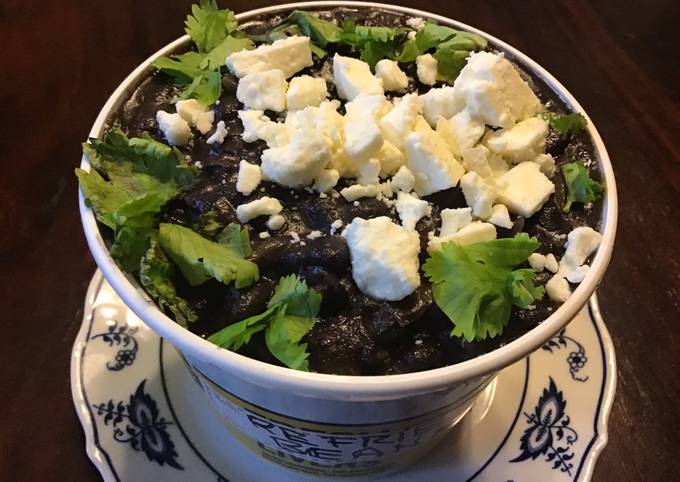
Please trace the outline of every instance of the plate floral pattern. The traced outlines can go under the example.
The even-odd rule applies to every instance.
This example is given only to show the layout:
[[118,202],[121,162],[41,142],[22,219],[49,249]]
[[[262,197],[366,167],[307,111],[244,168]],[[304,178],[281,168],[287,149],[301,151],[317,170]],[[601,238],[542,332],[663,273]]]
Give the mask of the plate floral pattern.
[[[74,345],[71,372],[72,397],[86,435],[86,452],[106,481],[187,481],[236,482],[250,480],[296,481],[313,479],[293,473],[258,458],[227,433],[208,407],[205,396],[173,347],[145,326],[116,296],[98,271],[93,278],[87,295],[82,326]],[[594,299],[566,328],[548,341],[541,349],[501,372],[466,417],[435,450],[404,471],[380,480],[395,482],[415,480],[535,481],[551,482],[590,480],[597,456],[607,443],[606,425],[615,390],[616,366],[612,344]]]

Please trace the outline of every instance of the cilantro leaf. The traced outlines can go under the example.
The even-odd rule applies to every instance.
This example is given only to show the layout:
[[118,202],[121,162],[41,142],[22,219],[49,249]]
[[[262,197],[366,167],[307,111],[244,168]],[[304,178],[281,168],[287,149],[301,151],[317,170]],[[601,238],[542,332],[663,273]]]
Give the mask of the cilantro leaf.
[[201,66],[206,56],[197,52],[189,52],[171,57],[166,56],[162,56],[154,60],[152,65],[163,72],[171,76],[176,83],[181,84],[185,84],[190,83],[194,78],[204,74],[204,70]]
[[219,71],[212,72],[207,72],[194,78],[190,84],[183,90],[179,97],[181,99],[195,99],[204,105],[211,105],[217,101],[221,95],[222,84],[221,82],[222,78]]
[[336,24],[331,21],[324,20],[315,15],[305,11],[295,10],[276,28],[284,28],[292,25],[296,25],[302,34],[310,38],[312,42],[322,48],[326,48],[329,43],[335,43],[339,42],[341,29]]
[[[193,180],[194,170],[186,165],[183,157],[178,151],[148,137],[129,139],[120,129],[111,129],[103,140],[93,139],[83,145],[83,150],[94,167],[89,171],[75,169],[86,203],[93,208],[99,221],[114,231],[114,242],[109,251],[125,270],[135,273],[138,269],[140,260],[149,247],[149,241],[156,228],[156,215],[167,202],[176,195],[179,190]],[[99,171],[107,175],[106,180]]]
[[588,170],[581,161],[576,161],[571,163],[563,164],[561,170],[565,179],[567,188],[567,197],[566,202],[563,208],[563,212],[568,212],[574,202],[586,203],[593,202],[601,198],[604,189],[603,185],[592,179],[589,174]]
[[574,113],[566,115],[560,115],[546,110],[543,114],[544,120],[556,131],[559,133],[562,139],[566,139],[570,135],[574,135],[587,127],[587,121],[583,115],[579,113]]
[[437,60],[437,80],[447,82],[452,84],[458,76],[465,65],[470,54],[470,51],[466,50],[454,50],[438,49],[433,55]]
[[542,290],[533,286],[532,282],[533,270],[512,270],[525,260],[541,244],[534,238],[530,238],[523,232],[512,238],[506,238],[464,246],[460,246],[453,242],[444,243],[441,250],[432,254],[423,266],[424,271],[433,284],[433,293],[435,302],[453,322],[454,327],[450,335],[464,337],[467,341],[480,340],[499,335],[510,320],[512,306],[527,306],[536,298],[542,295]]
[[535,270],[531,269],[519,269],[511,272],[508,281],[512,295],[513,305],[523,308],[527,308],[536,300],[541,300],[545,293],[545,288],[542,286],[534,286],[533,281]]
[[174,267],[158,244],[157,239],[152,238],[148,250],[141,259],[139,276],[142,285],[151,297],[155,299],[161,309],[171,311],[176,322],[185,328],[189,322],[195,322],[198,317],[186,300],[178,296],[172,280],[174,273]]
[[268,309],[261,314],[253,316],[228,326],[207,338],[211,342],[228,349],[236,350],[249,342],[253,334],[265,330],[265,341],[269,350],[277,359],[290,368],[301,370],[309,370],[308,363],[307,343],[299,343],[315,324],[321,301],[321,295],[310,287],[296,275],[289,275],[280,279],[268,304]]
[[435,48],[440,44],[460,33],[459,31],[449,27],[443,26],[431,21],[429,21],[416,33],[415,42],[420,51],[424,53],[431,49]]
[[394,59],[399,62],[406,63],[415,62],[418,56],[423,53],[418,46],[415,39],[408,39],[403,45],[401,52]]
[[265,333],[265,342],[270,352],[280,361],[290,368],[299,370],[308,371],[308,360],[307,343],[300,344],[300,341],[311,329],[317,320],[287,315],[279,311],[267,327]]
[[222,42],[202,57],[200,64],[201,69],[218,70],[225,65],[227,57],[233,53],[243,50],[248,50],[254,48],[254,44],[252,40],[246,37],[242,37],[226,36]]
[[218,243],[227,245],[243,257],[248,257],[252,254],[252,250],[248,230],[235,223],[232,223],[227,226],[218,234],[217,239]]
[[191,286],[197,286],[213,278],[226,284],[234,281],[237,288],[245,287],[250,285],[259,278],[259,272],[256,264],[243,258],[240,254],[230,247],[207,239],[190,229],[179,225],[165,223],[161,223],[159,227],[159,244],[168,255],[179,267],[182,273]]
[[245,344],[249,343],[252,335],[265,329],[271,316],[278,311],[279,307],[273,307],[260,314],[256,315],[250,317],[228,326],[208,337],[208,341],[224,348],[236,351]]
[[229,34],[236,29],[237,23],[234,13],[230,10],[220,10],[214,0],[201,0],[199,5],[192,5],[192,14],[188,15],[185,24],[185,31],[192,39],[200,52],[208,52],[220,44],[225,38]]

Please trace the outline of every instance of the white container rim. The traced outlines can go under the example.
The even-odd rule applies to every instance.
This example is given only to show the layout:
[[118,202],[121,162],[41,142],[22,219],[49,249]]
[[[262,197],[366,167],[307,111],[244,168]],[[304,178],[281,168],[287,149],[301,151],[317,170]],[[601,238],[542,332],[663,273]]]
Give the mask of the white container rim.
[[[265,363],[216,346],[180,326],[162,312],[133,279],[119,268],[111,256],[99,230],[93,211],[85,205],[83,194],[79,193],[80,212],[87,241],[95,261],[114,290],[136,315],[161,336],[190,357],[252,383],[274,390],[280,390],[314,398],[361,401],[393,399],[443,389],[456,383],[491,373],[511,364],[537,349],[570,321],[587,302],[601,280],[612,255],[617,224],[617,194],[613,169],[603,141],[587,113],[561,83],[537,63],[510,45],[478,29],[442,16],[416,9],[379,3],[351,1],[314,1],[284,4],[247,11],[235,16],[242,22],[258,15],[285,12],[298,8],[368,7],[385,9],[434,20],[439,23],[481,34],[501,50],[512,55],[516,61],[546,82],[572,110],[583,113],[588,121],[587,129],[594,145],[595,153],[606,188],[603,204],[603,238],[586,277],[567,301],[538,326],[506,345],[481,356],[453,365],[421,372],[382,376],[345,376],[298,371]],[[185,35],[162,48],[133,70],[108,99],[92,127],[89,137],[98,137],[103,134],[108,118],[152,70],[151,62],[160,55],[168,55],[191,40]],[[80,164],[83,169],[90,169],[90,162],[84,155]]]

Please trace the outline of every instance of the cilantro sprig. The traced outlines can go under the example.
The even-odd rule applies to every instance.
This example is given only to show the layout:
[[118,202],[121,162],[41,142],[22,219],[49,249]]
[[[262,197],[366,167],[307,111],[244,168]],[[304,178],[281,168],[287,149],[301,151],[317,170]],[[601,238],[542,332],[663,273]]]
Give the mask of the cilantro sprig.
[[579,113],[576,113],[561,115],[546,110],[542,115],[544,120],[558,133],[562,139],[565,139],[576,134],[584,129],[587,125],[587,121],[583,115]]
[[321,302],[321,295],[313,289],[308,287],[305,281],[301,280],[297,275],[289,275],[280,279],[267,305],[267,310],[260,314],[250,317],[226,327],[207,339],[213,343],[224,348],[236,351],[245,344],[249,343],[253,335],[264,330],[266,344],[270,352],[280,361],[289,368],[306,371],[309,369],[308,360],[307,343],[300,343],[302,339],[314,326]]
[[562,211],[567,212],[571,209],[573,202],[587,203],[596,201],[601,198],[604,189],[603,185],[599,183],[591,178],[588,170],[581,161],[576,161],[571,163],[563,164],[561,168],[567,187],[567,198]]
[[185,21],[185,30],[196,46],[197,50],[170,57],[164,56],[155,60],[153,64],[156,68],[172,77],[176,84],[184,86],[180,99],[194,98],[206,105],[212,105],[222,94],[221,72],[227,58],[231,53],[255,47],[253,41],[237,30],[238,23],[233,12],[227,9],[220,10],[214,0],[201,0],[200,4],[192,6],[192,12]]
[[113,129],[102,139],[91,139],[83,145],[83,150],[94,167],[88,171],[81,169],[75,171],[87,204],[93,208],[99,221],[114,231],[114,242],[111,248],[111,254],[127,271],[138,272],[140,259],[147,252],[151,238],[157,228],[156,216],[164,205],[195,178],[195,169],[187,165],[183,155],[179,151],[153,139],[147,135],[140,138],[129,138],[119,129]]
[[541,244],[534,238],[530,238],[526,233],[521,233],[512,238],[506,238],[464,246],[452,242],[444,243],[441,250],[433,253],[423,266],[424,272],[433,284],[433,294],[435,302],[450,319],[454,325],[451,336],[464,337],[467,341],[482,340],[498,336],[509,322],[512,306],[526,308],[535,300],[543,298],[544,288],[533,285],[534,270],[528,269],[515,269],[527,259]]
[[259,278],[258,265],[244,258],[241,253],[228,244],[212,241],[184,226],[166,223],[160,223],[158,236],[159,244],[168,255],[178,266],[183,275],[191,286],[198,286],[212,278],[227,284],[234,280],[236,288],[247,287]]

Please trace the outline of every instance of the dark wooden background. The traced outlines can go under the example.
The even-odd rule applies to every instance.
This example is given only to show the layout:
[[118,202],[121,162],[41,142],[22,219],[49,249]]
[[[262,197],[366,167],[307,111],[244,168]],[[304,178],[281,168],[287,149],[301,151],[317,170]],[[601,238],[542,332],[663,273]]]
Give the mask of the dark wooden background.
[[[0,176],[0,297],[3,314],[0,348],[0,481],[98,481],[98,474],[85,455],[83,434],[71,402],[69,378],[70,348],[81,321],[84,292],[95,267],[86,247],[78,215],[74,168],[79,162],[81,146],[100,107],[121,80],[143,59],[180,34],[191,0],[47,0],[40,2],[4,0],[0,3],[0,154],[2,161]],[[680,42],[678,38],[680,4],[677,0],[601,1],[420,0],[401,3],[449,16],[488,31],[519,48],[551,71],[578,98],[598,126],[614,163],[620,196],[620,224],[613,261],[599,291],[602,308],[616,346],[619,372],[617,394],[609,425],[610,443],[599,460],[594,481],[680,481],[680,280],[678,212],[680,206]],[[233,0],[227,5],[237,11],[268,5],[262,0]]]

